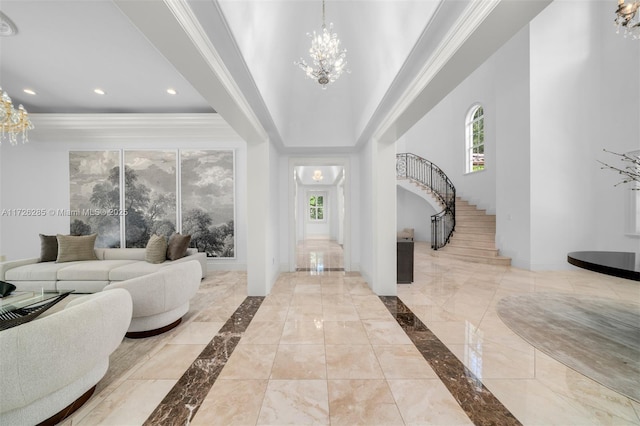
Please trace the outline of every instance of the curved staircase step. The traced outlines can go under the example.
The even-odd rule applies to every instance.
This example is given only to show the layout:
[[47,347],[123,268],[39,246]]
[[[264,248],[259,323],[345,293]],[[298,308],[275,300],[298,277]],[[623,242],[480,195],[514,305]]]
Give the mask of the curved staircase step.
[[489,249],[496,249],[494,240],[474,240],[464,239],[464,236],[456,238],[452,237],[447,245],[448,246],[464,248]]
[[464,255],[478,256],[489,257],[498,257],[498,249],[492,248],[479,248],[468,246],[460,246],[452,245],[450,243],[437,251],[442,251],[448,253]]
[[511,258],[500,256],[491,257],[481,256],[465,255],[453,253],[447,253],[441,249],[436,251],[432,250],[431,255],[435,257],[446,258],[454,259],[467,262],[487,264],[493,265],[504,266],[511,266]]

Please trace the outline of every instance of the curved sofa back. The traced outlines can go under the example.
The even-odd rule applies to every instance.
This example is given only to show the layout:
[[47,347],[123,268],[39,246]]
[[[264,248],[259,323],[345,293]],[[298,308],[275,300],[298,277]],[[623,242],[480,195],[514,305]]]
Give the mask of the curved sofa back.
[[[112,292],[98,293],[84,296],[70,302],[65,309],[22,325],[0,332],[0,352],[3,358],[0,367],[0,414],[24,407],[59,390],[81,379],[101,364],[108,366],[109,355],[120,345],[131,321],[132,303],[130,295],[124,289]],[[94,385],[95,381],[87,389]]]
[[103,291],[115,289],[124,289],[129,292],[134,302],[133,313],[134,318],[150,316],[169,311],[186,303],[195,295],[200,285],[202,272],[200,263],[195,260],[179,263],[166,266],[156,272],[146,275],[119,282],[113,282],[105,287]]

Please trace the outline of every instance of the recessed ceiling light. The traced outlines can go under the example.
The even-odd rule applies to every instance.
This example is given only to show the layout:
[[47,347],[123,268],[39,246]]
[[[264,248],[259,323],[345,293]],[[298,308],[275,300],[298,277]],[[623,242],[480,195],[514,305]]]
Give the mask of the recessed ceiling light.
[[97,89],[94,89],[94,93],[101,95],[105,95],[105,91],[99,88],[95,88]]
[[174,89],[172,88],[168,88],[166,92],[171,95],[176,95],[177,93],[178,92]]
[[27,88],[28,89],[24,89],[23,92],[30,95],[36,95],[36,92],[34,90]]

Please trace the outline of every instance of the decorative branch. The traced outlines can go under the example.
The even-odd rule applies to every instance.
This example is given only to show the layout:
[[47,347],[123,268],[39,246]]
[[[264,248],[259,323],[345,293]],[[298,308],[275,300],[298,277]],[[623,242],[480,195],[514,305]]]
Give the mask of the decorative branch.
[[[615,185],[616,186],[632,182],[640,182],[640,156],[636,155],[622,154],[603,149],[603,151],[619,156],[621,161],[625,163],[624,168],[618,168],[598,160],[599,163],[603,165],[602,169],[607,169],[612,170],[624,176],[623,180]],[[640,190],[640,186],[635,188],[630,188],[633,190]]]

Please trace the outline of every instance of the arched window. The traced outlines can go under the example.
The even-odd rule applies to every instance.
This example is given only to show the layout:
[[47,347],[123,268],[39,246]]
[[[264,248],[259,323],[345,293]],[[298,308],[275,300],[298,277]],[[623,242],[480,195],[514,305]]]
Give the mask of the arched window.
[[475,103],[470,109],[467,115],[465,125],[466,143],[465,156],[466,172],[469,173],[477,171],[484,170],[485,166],[484,143],[484,114],[482,105]]

